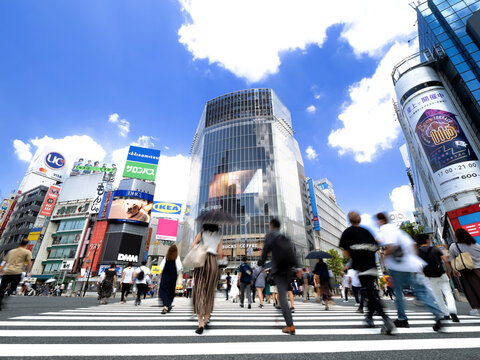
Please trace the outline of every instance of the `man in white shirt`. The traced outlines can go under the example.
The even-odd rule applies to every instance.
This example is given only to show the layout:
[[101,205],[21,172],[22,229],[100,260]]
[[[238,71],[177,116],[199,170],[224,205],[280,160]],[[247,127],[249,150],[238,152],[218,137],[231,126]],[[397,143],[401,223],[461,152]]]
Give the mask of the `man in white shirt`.
[[384,253],[385,257],[385,264],[393,280],[396,305],[397,307],[398,319],[394,321],[396,327],[409,327],[408,320],[405,310],[404,300],[402,291],[404,287],[412,286],[414,294],[435,317],[436,322],[432,329],[437,332],[443,327],[442,320],[444,316],[443,312],[437,305],[433,294],[429,287],[425,286],[427,281],[422,272],[423,267],[425,263],[421,258],[417,256],[415,246],[413,241],[408,234],[398,228],[394,225],[388,223],[387,216],[383,213],[378,213],[376,216],[380,230],[378,236],[378,240],[381,246],[385,247]]
[[351,288],[357,305],[359,305],[357,312],[363,313],[364,300],[364,296],[361,291],[361,284],[358,276],[358,272],[355,270],[350,268],[347,272],[347,276],[349,277],[350,281]]
[[122,289],[121,290],[121,304],[124,304],[129,293],[130,293],[131,287],[132,286],[135,273],[135,269],[133,267],[133,263],[131,262],[130,261],[124,269],[122,274],[121,285]]
[[134,280],[137,286],[137,297],[135,303],[136,306],[141,304],[141,296],[146,293],[147,289],[147,284],[150,280],[150,270],[146,265],[146,261],[142,261],[142,265],[138,268],[136,269],[134,277]]

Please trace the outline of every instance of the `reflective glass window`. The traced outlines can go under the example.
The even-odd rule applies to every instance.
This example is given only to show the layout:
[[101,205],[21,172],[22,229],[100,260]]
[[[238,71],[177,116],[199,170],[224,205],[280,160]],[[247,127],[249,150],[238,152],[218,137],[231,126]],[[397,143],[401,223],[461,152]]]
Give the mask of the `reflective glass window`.
[[450,4],[446,1],[437,5],[437,9],[441,11],[450,6]]
[[473,92],[475,90],[480,89],[480,82],[476,79],[472,79],[474,80],[469,81],[466,83],[468,88]]
[[457,21],[455,22],[450,24],[451,28],[454,30],[458,29],[462,27],[464,27],[464,23],[461,21]]
[[475,78],[475,76],[472,71],[468,70],[470,71],[467,71],[461,74],[462,79],[466,82],[467,82]]
[[458,54],[459,52],[457,48],[455,47],[451,47],[453,48],[445,49],[445,51],[449,57],[452,57]]
[[477,90],[472,92],[474,97],[477,101],[480,101],[480,90]]
[[469,7],[472,12],[474,12],[480,9],[480,3],[475,3],[477,4],[473,4],[469,6]]
[[479,50],[478,49],[478,48],[476,44],[472,42],[472,43],[467,45],[466,48],[468,52],[472,53]]
[[461,10],[457,13],[460,18],[463,18],[468,16],[469,17],[470,17],[472,13],[470,9],[469,8],[465,8]]
[[461,73],[462,73],[470,69],[469,65],[465,62],[463,62],[457,65],[456,66],[458,72]]
[[459,15],[453,12],[452,15],[446,16],[445,19],[448,23],[452,23],[460,19]]

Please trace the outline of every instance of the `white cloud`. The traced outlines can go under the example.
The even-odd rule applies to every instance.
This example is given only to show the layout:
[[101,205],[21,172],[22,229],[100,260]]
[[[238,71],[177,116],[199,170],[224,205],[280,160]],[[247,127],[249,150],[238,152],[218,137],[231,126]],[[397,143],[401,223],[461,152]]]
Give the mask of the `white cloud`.
[[311,105],[307,107],[306,110],[307,112],[311,114],[315,114],[317,110],[317,108],[313,105]]
[[376,221],[373,216],[367,213],[363,213],[362,215],[361,213],[361,226],[368,228],[374,235],[378,232],[378,227]]
[[312,146],[308,146],[306,150],[305,151],[307,158],[311,160],[315,160],[316,159],[318,155],[315,150]]
[[338,117],[344,126],[331,132],[328,139],[330,146],[338,148],[339,155],[343,155],[348,153],[353,154],[356,162],[371,162],[380,151],[391,148],[400,131],[399,124],[395,120],[392,102],[394,95],[391,74],[393,68],[399,61],[416,50],[406,44],[395,43],[380,63],[373,76],[369,78],[365,78],[349,87],[349,101],[345,104],[341,113]]
[[116,124],[118,127],[120,136],[125,137],[129,134],[130,130],[130,122],[125,119],[120,119],[119,114],[115,113],[114,113],[109,116],[109,122],[112,123]]
[[153,142],[153,140],[157,140],[157,139],[151,136],[143,135],[139,137],[136,142],[131,145],[134,145],[147,148],[152,148],[156,145]]
[[167,146],[164,146],[165,151],[166,150],[167,150],[171,149]]
[[320,99],[322,95],[320,94],[315,94],[314,97],[317,101],[318,100]]
[[31,144],[25,143],[21,140],[15,139],[13,142],[14,149],[15,153],[19,159],[23,161],[30,162],[33,156],[31,152]]
[[[356,54],[366,53],[372,56],[381,55],[381,50],[396,39],[407,36],[412,32],[416,14],[408,5],[411,0],[370,0],[366,1],[348,0],[329,2],[314,0],[259,0],[179,0],[186,20],[178,32],[180,41],[191,52],[195,59],[206,59],[211,63],[215,63],[250,82],[257,82],[277,72],[281,63],[280,53],[300,50],[303,54],[309,45],[322,46],[326,38],[326,31],[331,25],[344,24],[341,37],[352,46]],[[372,11],[376,14],[372,22]]]
[[411,217],[412,213],[415,209],[414,200],[412,192],[410,186],[406,185],[402,185],[393,189],[389,196],[392,203],[393,210],[401,212],[405,214],[407,218]]
[[102,146],[99,144],[89,136],[85,135],[75,135],[71,136],[66,136],[63,138],[54,138],[46,136],[39,138],[31,139],[26,143],[20,140],[14,140],[14,144],[15,152],[21,161],[30,161],[32,157],[31,149],[35,148],[36,152],[41,151],[45,147],[51,148],[65,156],[67,168],[70,170],[76,160],[81,157],[88,159],[101,161],[105,158],[106,153]]

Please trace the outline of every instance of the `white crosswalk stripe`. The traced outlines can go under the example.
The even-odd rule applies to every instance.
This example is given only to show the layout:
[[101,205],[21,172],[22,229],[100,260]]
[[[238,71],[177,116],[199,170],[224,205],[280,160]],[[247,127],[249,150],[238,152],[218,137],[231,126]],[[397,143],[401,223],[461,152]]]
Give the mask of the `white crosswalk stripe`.
[[[448,322],[441,335],[432,330],[433,320],[431,314],[422,310],[408,312],[410,328],[397,329],[394,337],[380,335],[381,318],[375,318],[378,328],[363,328],[363,315],[356,312],[352,305],[337,305],[330,311],[325,311],[316,303],[297,304],[294,315],[296,337],[282,334],[281,329],[285,324],[281,312],[268,305],[264,308],[242,309],[237,305],[217,299],[211,325],[201,336],[194,333],[197,325],[189,300],[177,298],[171,313],[162,316],[155,300],[145,300],[140,307],[133,306],[133,302],[122,305],[118,303],[84,308],[45,312],[37,315],[16,316],[0,323],[1,354],[8,357],[26,356],[19,349],[19,344],[28,344],[35,347],[35,353],[27,356],[40,357],[70,357],[112,356],[127,358],[134,356],[173,355],[177,356],[255,354],[288,354],[296,352],[301,347],[301,353],[313,353],[396,350],[411,350],[480,348],[480,317],[459,316],[461,323]],[[393,319],[396,315],[395,311],[387,311]],[[134,346],[137,341],[141,341],[143,346]]]

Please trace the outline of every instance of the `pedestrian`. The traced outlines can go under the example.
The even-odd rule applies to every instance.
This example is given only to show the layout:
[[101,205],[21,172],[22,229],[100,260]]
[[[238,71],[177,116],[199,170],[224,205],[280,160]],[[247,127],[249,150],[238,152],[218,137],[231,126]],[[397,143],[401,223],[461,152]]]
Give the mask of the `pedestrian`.
[[29,242],[28,240],[22,240],[18,248],[9,251],[0,265],[0,275],[3,271],[0,287],[0,312],[2,309],[2,303],[5,292],[8,286],[10,285],[11,292],[15,290],[21,280],[22,274],[24,270],[25,264],[27,264],[27,277],[30,277],[30,272],[32,265],[32,254],[29,250],[25,249]]
[[297,277],[301,277],[302,269],[296,269],[297,265],[297,261],[294,247],[290,239],[284,235],[280,233],[280,223],[278,219],[273,218],[270,222],[270,233],[266,235],[262,252],[261,260],[265,264],[268,254],[271,253],[271,268],[270,272],[274,279],[278,292],[278,299],[286,325],[282,328],[282,332],[294,335],[295,331],[293,320],[292,313],[288,306],[287,295],[289,284],[293,277],[292,269],[297,273]]
[[444,319],[448,320],[450,317],[453,322],[459,322],[455,301],[450,284],[451,272],[450,264],[448,260],[448,256],[444,255],[442,251],[438,247],[431,246],[431,242],[428,234],[418,234],[415,239],[419,246],[418,251],[419,256],[428,264],[423,269],[423,273],[427,278],[434,295],[437,303],[444,314]]
[[194,269],[194,273],[195,285],[193,289],[193,304],[194,312],[197,316],[198,322],[198,327],[195,332],[199,335],[203,333],[205,327],[209,324],[212,311],[213,311],[215,295],[217,288],[219,267],[218,266],[217,257],[223,258],[222,249],[222,240],[218,225],[205,223],[203,226],[203,231],[197,234],[195,239],[192,244],[192,247],[202,241],[207,248],[207,252],[204,266]]
[[257,263],[257,267],[254,270],[252,276],[253,280],[252,281],[252,285],[256,290],[259,301],[259,308],[263,308],[263,304],[264,300],[263,292],[265,288],[266,284],[266,273],[262,262],[260,259]]
[[443,326],[443,313],[436,303],[433,293],[427,285],[427,280],[421,271],[425,263],[417,254],[414,243],[408,234],[392,224],[388,223],[387,215],[379,212],[376,216],[377,222],[380,229],[378,236],[379,242],[384,248],[385,264],[393,280],[394,286],[395,300],[397,308],[398,317],[394,322],[396,327],[409,327],[408,319],[405,309],[403,291],[404,287],[412,286],[415,297],[433,314],[435,318],[434,331],[440,331]]
[[251,305],[252,301],[251,294],[252,270],[250,266],[247,261],[247,257],[243,255],[242,259],[242,263],[238,269],[238,279],[240,286],[240,307],[244,308],[244,301],[246,295],[248,304],[248,309],[251,309]]
[[125,304],[127,299],[128,294],[131,293],[131,288],[133,284],[133,281],[135,270],[133,267],[133,263],[130,261],[123,270],[122,274],[121,283],[121,304]]
[[342,284],[344,295],[344,302],[348,302],[348,293],[351,288],[351,279],[349,275],[348,277],[348,271],[346,274],[344,271],[342,278]]
[[355,299],[356,305],[358,305],[357,312],[362,313],[363,313],[364,301],[365,297],[361,289],[362,289],[359,277],[358,278],[358,273],[355,269],[349,268],[347,272],[348,277],[349,276],[351,287],[352,292]]
[[231,289],[229,293],[230,298],[231,298],[233,303],[234,303],[238,302],[239,292],[238,275],[238,271],[235,271],[231,281]]
[[303,272],[302,276],[303,284],[302,292],[303,298],[303,303],[307,303],[307,302],[309,298],[309,286],[310,288],[309,279],[310,275],[306,268],[303,268]]
[[186,285],[187,287],[186,298],[188,298],[192,297],[192,292],[194,284],[193,280],[191,277],[189,280],[188,278]]
[[53,296],[60,296],[60,285],[58,284],[56,284],[54,288]]
[[65,290],[65,283],[62,283],[60,286],[60,296],[62,296],[62,295]]
[[146,265],[146,260],[142,261],[142,265],[135,270],[134,279],[134,281],[137,287],[137,291],[136,298],[134,305],[138,307],[141,303],[141,298],[147,291],[148,286],[147,285],[148,280],[150,280],[150,270]]
[[226,285],[226,289],[225,287],[226,293],[226,301],[228,301],[229,297],[229,293],[231,289],[232,285],[232,278],[229,271],[227,271],[226,274],[226,279],[225,277]]
[[67,297],[71,297],[73,293],[73,280],[72,280],[68,283],[67,288]]
[[387,276],[386,279],[386,286],[387,290],[386,292],[386,296],[389,296],[392,301],[393,299],[393,294],[394,296],[393,289],[394,288],[393,279],[392,280],[391,276]]
[[352,259],[351,268],[357,271],[361,285],[367,298],[368,304],[368,314],[365,319],[367,327],[374,327],[373,315],[377,313],[382,317],[384,324],[381,330],[381,334],[391,334],[394,327],[393,323],[384,311],[382,304],[375,287],[377,275],[376,258],[376,254],[379,249],[377,242],[371,233],[366,229],[360,226],[361,218],[358,212],[352,211],[348,213],[348,218],[351,225],[342,233],[339,246],[344,250],[345,257]]
[[104,271],[96,285],[100,287],[100,304],[108,304],[109,299],[112,295],[113,289],[116,283],[116,263],[111,263],[109,268]]
[[159,297],[161,300],[163,305],[162,314],[166,314],[166,313],[171,311],[172,307],[172,303],[174,299],[177,280],[178,276],[182,270],[182,264],[178,255],[178,249],[175,244],[170,246],[165,257],[160,265],[160,270],[162,271],[159,289]]
[[313,272],[317,279],[316,283],[316,287],[320,289],[321,296],[325,306],[325,310],[329,311],[329,306],[332,302],[332,298],[330,290],[330,276],[327,264],[320,258],[317,263],[315,267]]
[[473,263],[473,270],[466,269],[458,271],[454,268],[454,276],[460,277],[461,282],[467,299],[472,309],[470,315],[475,316],[479,315],[480,301],[480,246],[468,232],[467,230],[460,228],[455,231],[455,239],[456,243],[452,244],[449,249],[450,261],[455,259],[461,253],[465,252],[469,253]]

